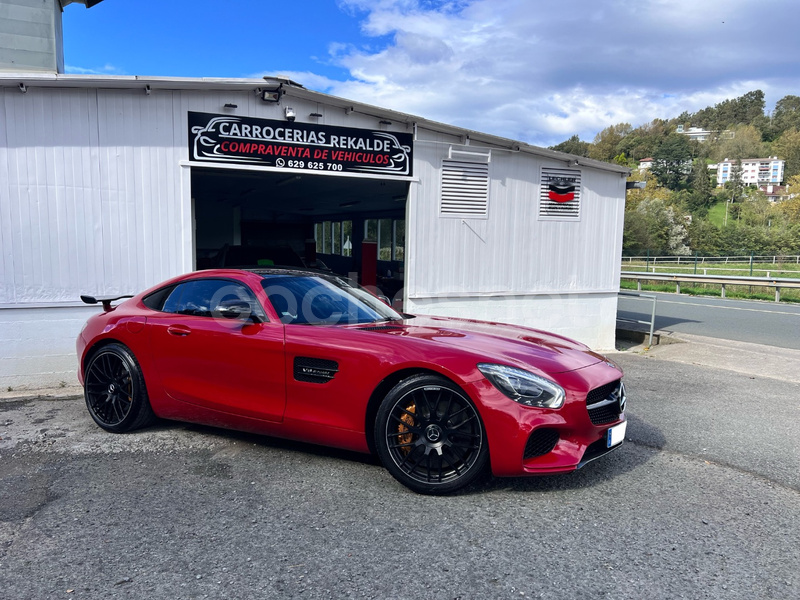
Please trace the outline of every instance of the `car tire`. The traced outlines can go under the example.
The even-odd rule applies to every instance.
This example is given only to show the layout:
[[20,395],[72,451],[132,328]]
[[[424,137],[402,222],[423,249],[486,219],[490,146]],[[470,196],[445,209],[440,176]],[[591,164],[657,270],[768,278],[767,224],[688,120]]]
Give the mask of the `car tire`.
[[452,382],[440,376],[423,374],[410,377],[397,384],[384,398],[377,412],[374,431],[375,447],[381,462],[394,478],[413,491],[424,494],[446,494],[455,492],[473,483],[486,473],[489,451],[483,424],[475,405],[461,389]]
[[88,411],[97,425],[109,432],[120,433],[131,431],[142,427],[153,421],[155,417],[150,405],[143,375],[138,362],[130,350],[122,344],[113,343],[103,347],[93,354],[87,364],[84,379],[84,395]]

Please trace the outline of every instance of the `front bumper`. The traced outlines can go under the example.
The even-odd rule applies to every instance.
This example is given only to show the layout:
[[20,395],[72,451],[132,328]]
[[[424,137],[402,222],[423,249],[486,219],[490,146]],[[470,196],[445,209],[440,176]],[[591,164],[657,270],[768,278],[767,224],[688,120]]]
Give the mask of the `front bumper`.
[[484,422],[489,446],[492,473],[496,476],[513,476],[542,475],[571,472],[618,448],[622,443],[607,448],[606,437],[610,428],[625,422],[626,418],[622,410],[606,411],[603,417],[592,422],[587,405],[587,396],[591,390],[602,388],[613,389],[612,383],[621,379],[622,372],[608,363],[600,362],[585,368],[558,375],[557,382],[565,389],[567,396],[563,406],[556,410],[525,407],[511,400],[500,392],[487,380],[480,380],[469,385],[467,390],[476,402]]

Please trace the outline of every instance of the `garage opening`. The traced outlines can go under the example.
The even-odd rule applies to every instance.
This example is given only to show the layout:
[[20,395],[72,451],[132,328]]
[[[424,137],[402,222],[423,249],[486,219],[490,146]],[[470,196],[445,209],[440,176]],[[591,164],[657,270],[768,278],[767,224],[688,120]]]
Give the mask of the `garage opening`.
[[194,212],[196,268],[279,266],[302,266],[329,270],[338,274],[355,278],[359,283],[376,286],[393,300],[403,287],[405,248],[406,207],[409,185],[407,181],[309,174],[208,168],[192,168],[191,181]]

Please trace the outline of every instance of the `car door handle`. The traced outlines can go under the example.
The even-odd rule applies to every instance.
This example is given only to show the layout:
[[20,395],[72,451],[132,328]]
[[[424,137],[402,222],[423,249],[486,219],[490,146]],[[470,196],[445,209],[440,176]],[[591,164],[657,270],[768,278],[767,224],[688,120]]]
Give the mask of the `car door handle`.
[[167,330],[168,333],[175,336],[187,336],[192,332],[188,327],[173,325],[168,327]]

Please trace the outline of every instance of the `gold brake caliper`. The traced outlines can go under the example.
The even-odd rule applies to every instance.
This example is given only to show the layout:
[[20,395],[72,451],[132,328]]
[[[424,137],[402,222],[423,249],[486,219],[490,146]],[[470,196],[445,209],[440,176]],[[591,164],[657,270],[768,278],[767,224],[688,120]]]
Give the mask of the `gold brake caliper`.
[[398,443],[403,445],[400,449],[402,453],[407,455],[411,450],[410,446],[403,446],[406,444],[410,444],[413,438],[413,434],[411,433],[406,425],[410,426],[414,426],[414,419],[413,415],[416,409],[415,404],[413,402],[405,408],[405,411],[400,418],[401,424],[398,425]]

